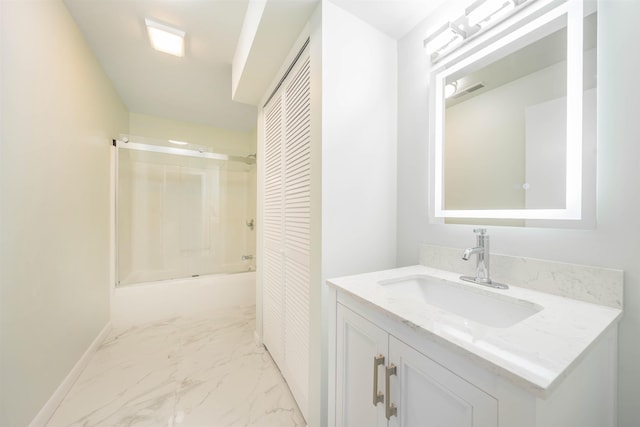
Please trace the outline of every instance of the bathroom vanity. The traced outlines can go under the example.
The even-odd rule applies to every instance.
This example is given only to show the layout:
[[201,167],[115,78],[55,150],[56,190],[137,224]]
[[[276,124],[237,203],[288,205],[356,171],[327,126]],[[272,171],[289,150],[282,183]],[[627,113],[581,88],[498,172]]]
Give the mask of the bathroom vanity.
[[421,265],[329,280],[329,425],[358,427],[363,426],[532,426],[559,427],[612,426],[616,424],[617,322],[623,312],[620,308],[596,304],[539,291],[509,283],[509,289],[496,289],[460,280],[459,274]]
[[[494,278],[489,275],[489,241],[485,229],[477,229],[477,245],[465,250],[422,246],[419,265],[328,280],[328,425],[341,427],[388,426],[562,427],[613,426],[617,425],[617,325],[622,313],[622,271],[503,256],[492,257]],[[597,50],[597,4],[590,1],[541,0],[510,2],[471,2],[463,14],[447,16],[445,25],[435,26],[423,42],[429,56],[429,219],[431,223],[492,224],[526,227],[592,227],[595,223],[595,162],[596,126]],[[485,4],[514,5],[505,16],[497,9],[482,17],[484,24],[478,25],[474,17]],[[475,270],[466,260],[475,255],[477,262]]]

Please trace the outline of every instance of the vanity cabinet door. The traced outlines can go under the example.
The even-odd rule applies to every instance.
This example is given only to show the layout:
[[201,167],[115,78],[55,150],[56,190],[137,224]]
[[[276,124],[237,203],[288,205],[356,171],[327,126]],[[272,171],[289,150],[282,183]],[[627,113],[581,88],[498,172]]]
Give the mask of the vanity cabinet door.
[[[387,425],[384,408],[385,389],[384,391],[385,367],[387,360],[388,336],[386,332],[364,318],[338,303],[337,313],[336,372],[336,427],[382,427]],[[374,385],[376,396],[379,391],[381,395],[380,401],[374,407]],[[373,384],[377,377],[377,384]]]
[[496,427],[498,423],[498,411],[497,400],[393,336],[389,336],[389,362],[396,366],[396,374],[390,377],[390,391],[387,396],[397,408],[397,416],[391,416],[389,423],[389,427],[451,427]]
[[335,426],[343,427],[498,427],[498,409],[497,400],[363,317],[338,303],[336,329],[336,399]]

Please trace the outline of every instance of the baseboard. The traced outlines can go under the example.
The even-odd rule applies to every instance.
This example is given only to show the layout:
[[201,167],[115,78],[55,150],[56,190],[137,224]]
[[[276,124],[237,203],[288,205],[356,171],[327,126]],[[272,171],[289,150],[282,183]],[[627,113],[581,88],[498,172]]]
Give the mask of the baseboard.
[[256,332],[258,331],[254,331],[254,342],[257,347],[261,347],[263,346],[263,342],[261,336]]
[[100,344],[103,342],[111,328],[111,324],[109,321],[90,345],[82,356],[74,366],[43,407],[29,425],[29,427],[41,427],[45,426],[67,394],[86,366]]

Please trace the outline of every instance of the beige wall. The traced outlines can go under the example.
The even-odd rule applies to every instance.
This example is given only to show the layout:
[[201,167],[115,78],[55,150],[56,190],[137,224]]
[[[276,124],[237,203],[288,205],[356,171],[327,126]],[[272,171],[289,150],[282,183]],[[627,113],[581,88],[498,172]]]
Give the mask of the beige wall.
[[61,0],[37,0],[25,1],[1,0],[0,4],[2,48],[1,197],[1,231],[0,310],[1,314],[0,425],[10,427],[29,424],[109,320],[110,264],[110,171],[111,139],[128,131],[128,113]]
[[219,128],[207,125],[175,120],[131,112],[130,117],[130,135],[139,137],[154,138],[164,140],[173,139],[187,142],[197,145],[210,146],[222,153],[244,156],[255,153],[256,141],[255,131],[245,132]]

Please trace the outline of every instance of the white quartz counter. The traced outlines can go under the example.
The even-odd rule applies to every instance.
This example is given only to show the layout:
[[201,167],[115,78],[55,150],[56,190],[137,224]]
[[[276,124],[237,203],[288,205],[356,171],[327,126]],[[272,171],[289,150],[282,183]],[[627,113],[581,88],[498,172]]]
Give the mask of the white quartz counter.
[[[618,320],[622,313],[620,309],[575,300],[519,287],[514,283],[508,283],[510,289],[502,290],[461,281],[458,274],[419,265],[414,266],[338,278],[328,280],[328,284],[402,322],[464,356],[469,356],[485,368],[514,382],[541,397],[546,397],[580,359],[587,349],[591,346]],[[481,293],[505,295],[541,306],[542,310],[510,327],[496,328],[484,325],[407,296],[390,288],[380,285],[378,282],[416,275],[425,275],[447,280]]]

